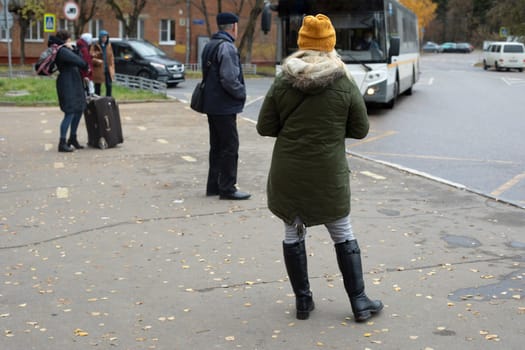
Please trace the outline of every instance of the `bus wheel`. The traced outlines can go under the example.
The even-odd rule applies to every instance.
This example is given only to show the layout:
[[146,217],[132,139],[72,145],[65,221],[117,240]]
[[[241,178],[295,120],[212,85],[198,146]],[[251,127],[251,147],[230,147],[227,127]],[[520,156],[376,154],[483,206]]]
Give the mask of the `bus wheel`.
[[393,96],[391,100],[390,101],[386,103],[386,107],[390,109],[392,109],[395,105],[397,98],[399,94],[399,83],[397,79],[394,84],[393,92]]
[[415,83],[415,75],[414,71],[413,71],[411,83],[410,87],[403,93],[407,96],[411,96],[413,92],[413,87]]

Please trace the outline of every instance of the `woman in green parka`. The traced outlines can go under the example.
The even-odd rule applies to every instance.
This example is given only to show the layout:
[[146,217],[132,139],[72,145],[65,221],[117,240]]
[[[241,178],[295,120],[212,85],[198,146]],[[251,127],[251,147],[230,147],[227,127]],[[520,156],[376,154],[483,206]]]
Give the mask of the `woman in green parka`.
[[285,222],[285,238],[283,242],[284,259],[288,275],[296,297],[296,319],[307,319],[314,306],[307,273],[307,257],[304,240],[307,227],[322,224],[326,226],[334,243],[338,262],[356,321],[364,321],[383,308],[381,301],[372,301],[365,294],[359,245],[352,231],[350,219],[350,196],[349,171],[345,148],[345,138],[362,139],[367,135],[369,128],[366,106],[358,88],[347,72],[344,64],[334,49],[336,41],[335,31],[327,15],[305,16],[298,37],[299,50],[284,60],[281,73],[277,76],[266,96],[258,117],[257,130],[260,135],[276,137],[267,185],[268,205],[270,210]]

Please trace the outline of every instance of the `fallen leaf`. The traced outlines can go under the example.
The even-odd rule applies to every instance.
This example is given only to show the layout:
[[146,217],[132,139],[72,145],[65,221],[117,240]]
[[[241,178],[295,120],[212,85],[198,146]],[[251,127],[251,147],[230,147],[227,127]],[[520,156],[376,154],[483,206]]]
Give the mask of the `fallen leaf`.
[[88,332],[85,331],[81,329],[78,328],[74,330],[74,334],[77,336],[88,336]]

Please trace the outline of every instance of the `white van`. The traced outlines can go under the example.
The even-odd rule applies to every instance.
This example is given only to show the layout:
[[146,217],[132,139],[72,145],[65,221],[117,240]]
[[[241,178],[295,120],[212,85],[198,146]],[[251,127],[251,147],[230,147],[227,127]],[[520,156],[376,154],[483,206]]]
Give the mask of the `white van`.
[[525,67],[525,48],[524,44],[516,42],[492,42],[483,53],[483,66],[486,71],[490,67],[494,67],[495,70],[506,69],[506,70],[513,69],[518,69],[521,73]]

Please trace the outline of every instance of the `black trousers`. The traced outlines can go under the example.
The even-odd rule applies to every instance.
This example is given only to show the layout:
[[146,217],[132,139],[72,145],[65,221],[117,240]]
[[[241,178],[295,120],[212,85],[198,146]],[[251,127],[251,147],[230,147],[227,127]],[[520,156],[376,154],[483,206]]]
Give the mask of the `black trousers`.
[[[111,77],[108,71],[106,71],[105,74],[105,80],[106,96],[112,96],[112,82]],[[95,83],[94,86],[95,94],[99,96],[101,96],[101,84],[99,83]]]
[[238,158],[239,140],[236,121],[237,117],[234,113],[233,115],[208,115],[210,152],[209,150],[209,169],[206,189],[208,193],[228,194],[236,191]]

